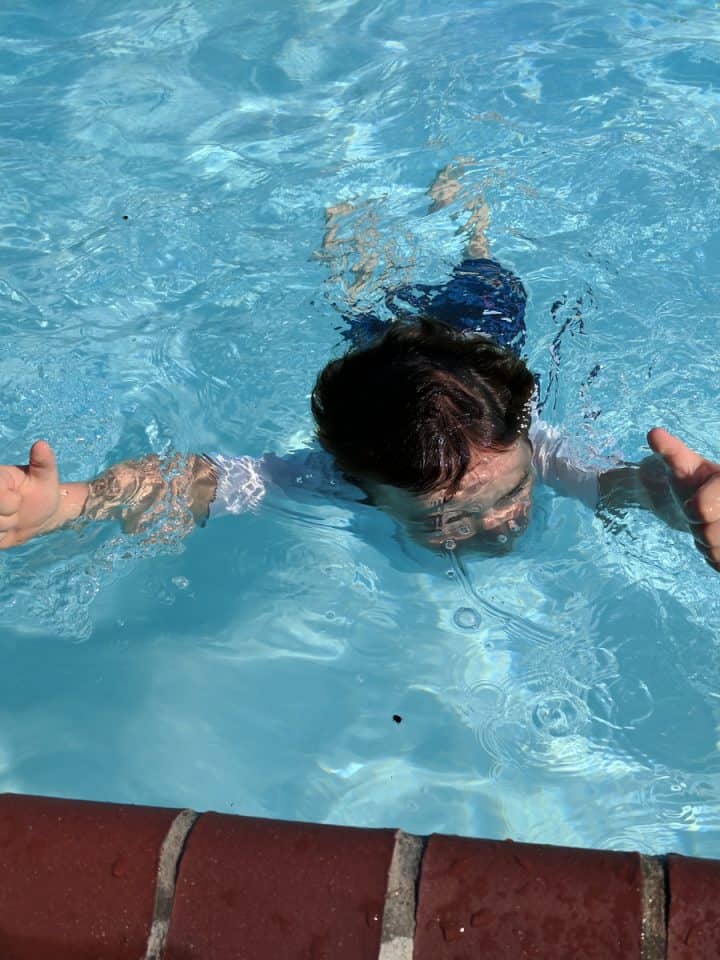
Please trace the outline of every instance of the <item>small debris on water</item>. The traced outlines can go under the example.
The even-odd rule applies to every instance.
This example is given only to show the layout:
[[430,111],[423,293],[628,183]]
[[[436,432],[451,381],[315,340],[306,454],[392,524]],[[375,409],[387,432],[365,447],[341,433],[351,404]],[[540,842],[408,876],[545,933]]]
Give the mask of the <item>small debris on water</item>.
[[393,720],[396,724],[400,724],[402,722],[402,718],[399,714],[394,714],[392,718]]

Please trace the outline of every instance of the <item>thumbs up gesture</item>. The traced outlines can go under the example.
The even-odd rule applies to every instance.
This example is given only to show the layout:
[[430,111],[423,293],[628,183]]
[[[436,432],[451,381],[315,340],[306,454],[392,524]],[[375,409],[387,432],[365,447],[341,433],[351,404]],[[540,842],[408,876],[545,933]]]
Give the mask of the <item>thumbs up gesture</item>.
[[661,428],[653,428],[648,434],[648,443],[653,452],[662,458],[669,472],[673,489],[678,499],[698,549],[714,569],[720,571],[720,464],[707,460],[689,448],[678,438]]
[[38,441],[31,447],[28,464],[24,466],[0,466],[0,549],[11,547],[24,542],[34,536],[59,525],[65,518],[60,519],[61,490],[54,453],[46,442]]

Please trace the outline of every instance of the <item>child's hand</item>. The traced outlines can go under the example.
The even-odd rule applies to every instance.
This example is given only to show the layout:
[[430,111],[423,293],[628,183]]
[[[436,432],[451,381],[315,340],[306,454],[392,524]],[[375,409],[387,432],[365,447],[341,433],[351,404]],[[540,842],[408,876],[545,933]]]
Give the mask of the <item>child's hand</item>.
[[661,428],[653,428],[648,434],[648,442],[652,450],[663,459],[670,473],[672,485],[683,511],[698,549],[714,569],[720,571],[720,464],[705,459],[689,448],[678,438]]
[[0,466],[0,550],[23,543],[38,534],[57,526],[53,521],[59,511],[61,492],[54,453],[45,441],[37,441],[31,448],[28,466]]

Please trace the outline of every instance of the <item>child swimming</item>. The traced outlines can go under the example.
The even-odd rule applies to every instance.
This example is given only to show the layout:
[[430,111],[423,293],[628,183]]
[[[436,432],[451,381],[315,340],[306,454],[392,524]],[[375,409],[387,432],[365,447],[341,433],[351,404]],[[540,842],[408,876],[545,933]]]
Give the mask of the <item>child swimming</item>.
[[[653,510],[673,525],[685,525],[708,563],[720,571],[720,465],[703,458],[665,430],[653,428],[647,438],[653,454],[638,464],[610,464],[600,471],[576,463],[566,456],[564,439],[557,430],[541,423],[534,405],[535,380],[520,355],[525,336],[525,291],[520,280],[490,257],[484,235],[488,209],[477,201],[470,209],[466,255],[446,284],[405,286],[388,291],[384,300],[394,320],[385,322],[370,313],[350,309],[345,316],[349,352],[327,364],[316,380],[311,403],[320,447],[284,458],[270,454],[260,458],[193,455],[162,459],[156,455],[117,464],[89,483],[60,483],[53,451],[44,440],[33,443],[27,466],[0,466],[0,550],[18,545],[82,517],[92,520],[117,518],[131,531],[170,511],[189,528],[223,512],[238,513],[258,505],[271,485],[291,492],[299,475],[304,486],[357,498],[358,490],[369,501],[399,517],[426,543],[452,545],[461,540],[507,550],[529,522],[532,488],[536,477],[593,508],[605,503],[609,508],[639,507]],[[457,192],[457,180],[446,167],[429,190],[434,210],[442,208]],[[343,207],[328,210],[323,249],[332,248]]]

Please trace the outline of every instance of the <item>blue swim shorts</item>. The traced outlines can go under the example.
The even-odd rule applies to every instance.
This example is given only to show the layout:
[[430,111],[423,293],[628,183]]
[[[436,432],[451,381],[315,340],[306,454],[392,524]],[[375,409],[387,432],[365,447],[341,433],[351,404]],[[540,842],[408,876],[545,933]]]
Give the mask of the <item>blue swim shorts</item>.
[[[434,318],[458,330],[479,332],[519,355],[525,343],[525,311],[527,296],[522,283],[514,274],[492,259],[465,259],[455,268],[449,280],[442,284],[420,284],[408,285],[386,292],[385,304],[396,318],[408,318],[420,314]],[[356,347],[364,346],[384,332],[389,322],[381,320],[371,313],[344,314],[347,327],[342,336]]]

